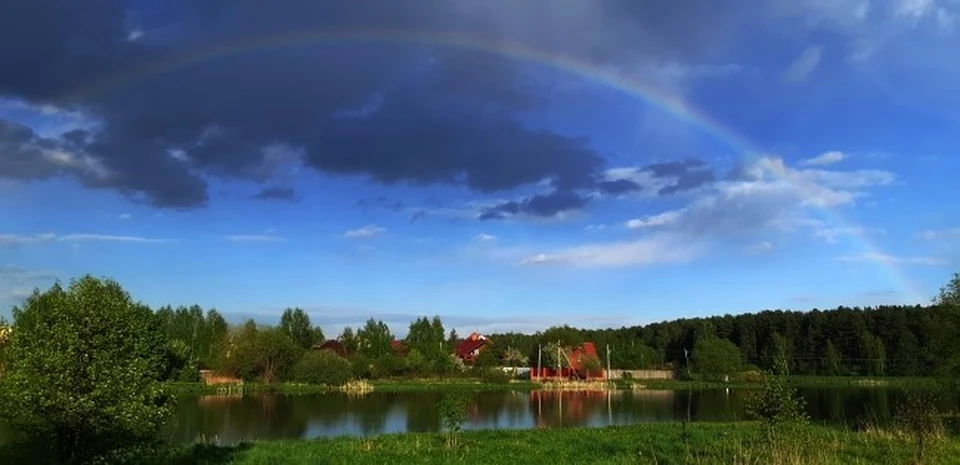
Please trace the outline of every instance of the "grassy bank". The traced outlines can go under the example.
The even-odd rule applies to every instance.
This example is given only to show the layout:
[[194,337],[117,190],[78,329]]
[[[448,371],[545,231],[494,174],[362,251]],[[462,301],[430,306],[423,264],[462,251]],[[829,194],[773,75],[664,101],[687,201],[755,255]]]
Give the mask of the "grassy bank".
[[[542,383],[520,380],[515,380],[509,383],[494,383],[484,382],[478,379],[443,379],[430,378],[426,379],[386,379],[369,381],[375,392],[453,391],[529,391],[543,388]],[[846,388],[850,387],[871,388],[920,389],[936,389],[939,385],[938,378],[908,377],[848,377],[792,376],[787,378],[788,385],[797,388]],[[614,384],[617,389],[631,389],[638,388],[664,390],[700,390],[729,388],[748,389],[760,387],[757,383],[737,382],[721,382],[697,380],[615,380]],[[272,392],[292,394],[314,394],[334,391],[326,386],[292,383],[276,383],[272,384],[246,383],[243,389],[245,393]],[[209,386],[202,383],[168,382],[164,384],[168,392],[175,394],[216,394],[225,388],[214,386]]]
[[[458,436],[456,446],[450,447],[443,434],[419,434],[388,435],[371,438],[346,438],[293,441],[267,441],[228,447],[197,445],[171,449],[157,463],[266,464],[324,464],[355,463],[387,464],[402,463],[431,464],[449,463],[538,464],[548,461],[557,464],[616,463],[726,463],[749,464],[785,463],[822,464],[898,464],[911,463],[917,456],[917,446],[907,436],[888,431],[860,432],[816,426],[805,426],[779,440],[769,441],[756,423],[699,424],[660,423],[591,429],[501,430],[465,432]],[[929,443],[925,452],[925,463],[956,463],[960,458],[960,438],[942,438]]]

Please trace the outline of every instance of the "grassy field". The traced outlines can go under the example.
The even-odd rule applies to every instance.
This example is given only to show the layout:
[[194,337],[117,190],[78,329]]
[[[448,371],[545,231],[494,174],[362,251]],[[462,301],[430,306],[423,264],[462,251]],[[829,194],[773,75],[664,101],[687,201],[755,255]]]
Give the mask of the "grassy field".
[[[416,434],[388,435],[371,438],[349,438],[291,441],[267,441],[228,447],[197,445],[168,450],[166,455],[154,463],[190,464],[395,464],[400,463],[423,464],[461,463],[510,464],[688,464],[899,464],[916,463],[918,448],[907,436],[888,431],[859,432],[816,426],[804,426],[778,440],[768,440],[757,423],[716,424],[700,423],[660,423],[591,429],[508,430],[465,432],[457,436],[457,445],[451,447],[444,434]],[[928,442],[922,463],[943,464],[960,462],[960,438],[941,438]]]

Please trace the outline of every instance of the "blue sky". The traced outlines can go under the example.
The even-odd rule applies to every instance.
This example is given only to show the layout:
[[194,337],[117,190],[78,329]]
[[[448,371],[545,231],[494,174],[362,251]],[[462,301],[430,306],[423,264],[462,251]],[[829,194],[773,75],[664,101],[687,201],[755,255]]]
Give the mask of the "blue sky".
[[[0,61],[19,65],[0,79],[0,316],[33,289],[86,273],[113,277],[144,303],[216,307],[236,321],[247,316],[274,322],[284,307],[301,306],[329,332],[377,316],[399,330],[418,315],[440,315],[459,330],[531,331],[562,323],[593,327],[615,327],[683,317],[764,310],[928,302],[960,263],[956,148],[960,142],[960,63],[952,58],[960,42],[960,5],[950,0],[765,1],[749,12],[720,2],[682,2],[668,7],[624,1],[575,1],[399,2],[367,12],[347,2],[286,0],[266,4],[138,1],[75,13],[65,0],[62,9],[14,12],[19,24],[0,31],[0,42],[23,45],[0,50]],[[241,46],[297,32],[366,30],[427,37],[415,44],[353,35],[351,41],[279,41],[254,49]],[[510,55],[511,44],[580,63],[583,73]],[[717,127],[674,115],[655,96],[676,98]],[[601,70],[652,92],[645,97],[605,85],[595,77]],[[445,39],[455,34],[470,36],[479,47],[455,46]]]

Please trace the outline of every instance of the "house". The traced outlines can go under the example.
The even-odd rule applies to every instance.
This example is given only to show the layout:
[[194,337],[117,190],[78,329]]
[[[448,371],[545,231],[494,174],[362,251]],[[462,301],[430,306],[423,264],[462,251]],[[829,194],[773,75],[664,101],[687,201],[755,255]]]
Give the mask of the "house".
[[590,369],[586,366],[588,359],[600,360],[595,343],[591,342],[585,342],[581,345],[573,348],[568,355],[568,361],[564,361],[565,366],[558,371],[555,367],[542,367],[538,370],[535,365],[530,368],[531,379],[550,378],[604,379],[606,373],[602,367]]
[[347,357],[350,355],[346,346],[340,341],[335,339],[331,339],[326,341],[321,344],[316,344],[312,346],[312,350],[329,350],[333,352],[342,357]]
[[488,345],[492,344],[492,340],[485,336],[478,333],[474,332],[456,345],[455,350],[456,355],[461,358],[464,362],[470,362],[474,361],[482,349]]
[[409,347],[402,341],[396,340],[392,340],[390,344],[392,353],[397,356],[405,357],[409,351]]

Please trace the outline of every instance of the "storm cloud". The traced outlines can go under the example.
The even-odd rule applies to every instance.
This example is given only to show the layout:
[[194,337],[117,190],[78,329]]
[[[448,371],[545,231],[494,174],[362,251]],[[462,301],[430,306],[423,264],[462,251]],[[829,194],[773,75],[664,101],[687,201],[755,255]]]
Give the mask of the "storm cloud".
[[[466,33],[491,51],[513,41],[550,52],[563,52],[603,64],[706,55],[725,34],[713,19],[722,9],[697,2],[556,2],[540,1],[449,2],[444,0],[405,0],[379,3],[376,8],[348,1],[281,0],[269,3],[250,0],[179,0],[152,5],[116,0],[87,5],[67,0],[5,1],[0,26],[0,62],[8,65],[0,76],[0,96],[79,111],[96,124],[94,129],[41,138],[26,126],[0,122],[0,177],[35,180],[61,175],[77,177],[88,188],[112,189],[133,200],[164,208],[198,208],[209,202],[208,180],[213,176],[251,181],[264,189],[254,198],[293,199],[292,190],[267,186],[281,176],[273,147],[280,143],[297,153],[288,160],[330,174],[358,175],[381,184],[454,185],[484,194],[505,191],[547,180],[555,191],[491,209],[489,218],[516,210],[544,216],[585,206],[587,198],[578,192],[592,190],[614,195],[640,189],[628,181],[599,181],[606,158],[583,137],[528,126],[516,115],[544,105],[549,95],[527,76],[525,65],[495,54],[451,46],[443,37]],[[706,172],[687,165],[678,169],[675,191],[690,189],[713,179]],[[593,31],[586,42],[576,31]]]

